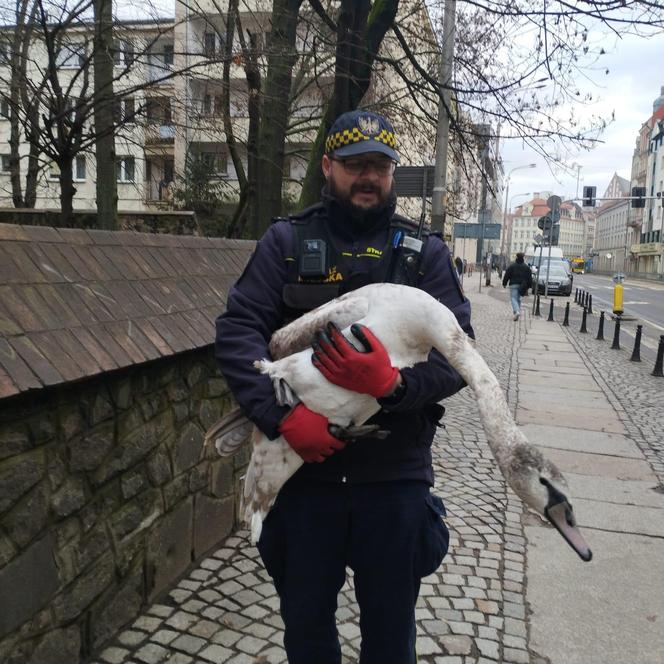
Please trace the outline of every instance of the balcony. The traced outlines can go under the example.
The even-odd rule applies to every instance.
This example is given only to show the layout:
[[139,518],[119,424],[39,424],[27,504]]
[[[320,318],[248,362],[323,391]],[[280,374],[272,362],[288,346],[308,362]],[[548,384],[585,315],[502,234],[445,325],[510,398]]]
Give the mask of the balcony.
[[175,126],[171,124],[155,124],[146,126],[145,131],[145,145],[154,145],[173,144],[175,136]]

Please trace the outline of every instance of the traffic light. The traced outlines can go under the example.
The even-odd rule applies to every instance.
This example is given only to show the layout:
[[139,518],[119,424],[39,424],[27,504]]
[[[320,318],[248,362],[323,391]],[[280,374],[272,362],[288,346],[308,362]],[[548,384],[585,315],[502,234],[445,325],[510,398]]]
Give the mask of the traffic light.
[[547,215],[548,216],[543,216],[539,218],[537,226],[540,230],[549,231],[553,223],[551,217]]
[[631,202],[631,208],[645,208],[645,203],[646,187],[632,187],[631,194],[632,199]]
[[543,237],[543,244],[545,245],[558,246],[559,242],[560,224],[554,224],[544,230]]
[[595,207],[596,186],[583,186],[583,194],[582,207]]

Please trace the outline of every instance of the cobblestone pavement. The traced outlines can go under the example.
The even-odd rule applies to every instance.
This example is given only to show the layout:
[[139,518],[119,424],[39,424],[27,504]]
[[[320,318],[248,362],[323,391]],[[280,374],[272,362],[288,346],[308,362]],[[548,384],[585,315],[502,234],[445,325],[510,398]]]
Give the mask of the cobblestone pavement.
[[[439,570],[423,580],[417,611],[418,664],[488,664],[492,662],[529,663],[524,574],[526,544],[521,523],[522,509],[519,499],[508,493],[489,451],[472,393],[467,389],[446,402],[445,429],[441,429],[434,446],[436,490],[446,503],[451,534],[450,551]],[[158,664],[196,664],[224,662],[230,664],[275,664],[286,661],[276,593],[255,548],[249,545],[245,530],[228,539],[157,604],[153,605],[98,656],[95,664]],[[478,336],[478,347],[506,389],[511,407],[515,406],[517,378],[516,350],[525,333],[527,319],[514,324],[507,303],[484,293],[472,296],[474,325]],[[345,663],[358,662],[360,636],[357,610],[350,578],[340,593],[337,616]]]

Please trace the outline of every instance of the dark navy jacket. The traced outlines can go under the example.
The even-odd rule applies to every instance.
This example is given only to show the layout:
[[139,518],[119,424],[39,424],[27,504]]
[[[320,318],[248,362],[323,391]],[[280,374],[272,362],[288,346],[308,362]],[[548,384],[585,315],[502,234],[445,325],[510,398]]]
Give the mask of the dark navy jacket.
[[[278,436],[278,423],[290,409],[277,405],[270,378],[255,371],[252,363],[257,359],[269,358],[268,344],[273,332],[285,323],[282,289],[292,278],[292,264],[295,253],[293,229],[289,221],[274,222],[259,242],[242,276],[230,290],[226,312],[217,319],[216,355],[219,366],[232,392],[248,418],[273,440]],[[428,361],[401,370],[405,388],[397,402],[388,398],[379,400],[384,409],[369,420],[392,432],[386,440],[364,439],[353,442],[321,463],[305,464],[295,476],[335,481],[362,482],[408,479],[426,480],[433,485],[431,445],[437,423],[443,411],[437,402],[456,393],[466,384],[441,355],[433,351]],[[389,238],[389,220],[394,211],[394,205],[370,228],[360,231],[351,223],[335,201],[329,200],[314,213],[325,216],[331,240],[346,258],[346,269],[371,272]],[[450,308],[465,331],[474,337],[470,322],[470,304],[463,294],[447,247],[439,237],[431,235],[426,241],[423,249],[418,286]]]

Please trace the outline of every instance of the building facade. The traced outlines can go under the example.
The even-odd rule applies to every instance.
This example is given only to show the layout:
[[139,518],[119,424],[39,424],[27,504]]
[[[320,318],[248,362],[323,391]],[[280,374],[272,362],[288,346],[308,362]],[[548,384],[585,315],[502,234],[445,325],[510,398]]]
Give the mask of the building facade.
[[[232,201],[239,195],[239,178],[229,148],[229,132],[223,118],[226,103],[238,159],[247,173],[250,100],[255,91],[247,82],[245,54],[250,42],[264,84],[267,71],[267,48],[270,40],[272,3],[261,0],[244,1],[239,17],[243,39],[237,33],[229,50],[226,44],[226,4],[203,0],[175,4],[175,19],[125,23],[114,26],[114,88],[118,128],[115,138],[119,211],[133,211],[179,207],[187,184],[199,176],[219,197]],[[299,21],[284,162],[284,197],[296,201],[325,105],[332,93],[334,80],[334,37],[313,12]],[[394,123],[403,164],[421,165],[434,163],[435,131],[429,120],[437,111],[425,94],[415,98],[407,84],[388,66],[376,64],[363,106],[384,111]],[[67,32],[57,63],[58,76],[72,101],[92,93],[91,26],[81,25]],[[431,62],[424,62],[428,71],[435,63],[433,30],[427,9],[421,0],[400,2],[400,27],[414,53],[430,53]],[[95,145],[87,145],[74,159],[75,210],[95,210]],[[60,188],[57,167],[41,155],[36,207],[58,209]],[[0,47],[0,146],[9,144],[10,86],[9,59]],[[0,207],[12,207],[9,149],[0,148]],[[382,55],[403,62],[407,60],[395,36],[387,36],[382,45]],[[36,38],[30,66],[43,70],[47,59],[43,43]],[[402,211],[419,217],[421,202],[403,201]],[[20,147],[24,177],[28,148],[23,134]],[[406,61],[401,71],[416,76]],[[7,45],[11,32],[5,31],[3,43]]]
[[644,187],[648,197],[643,208],[632,208],[629,212],[627,223],[628,229],[629,254],[626,263],[628,271],[650,276],[656,275],[664,279],[664,211],[661,206],[664,199],[664,86],[662,92],[653,105],[653,115],[640,127],[632,160],[631,187]]

